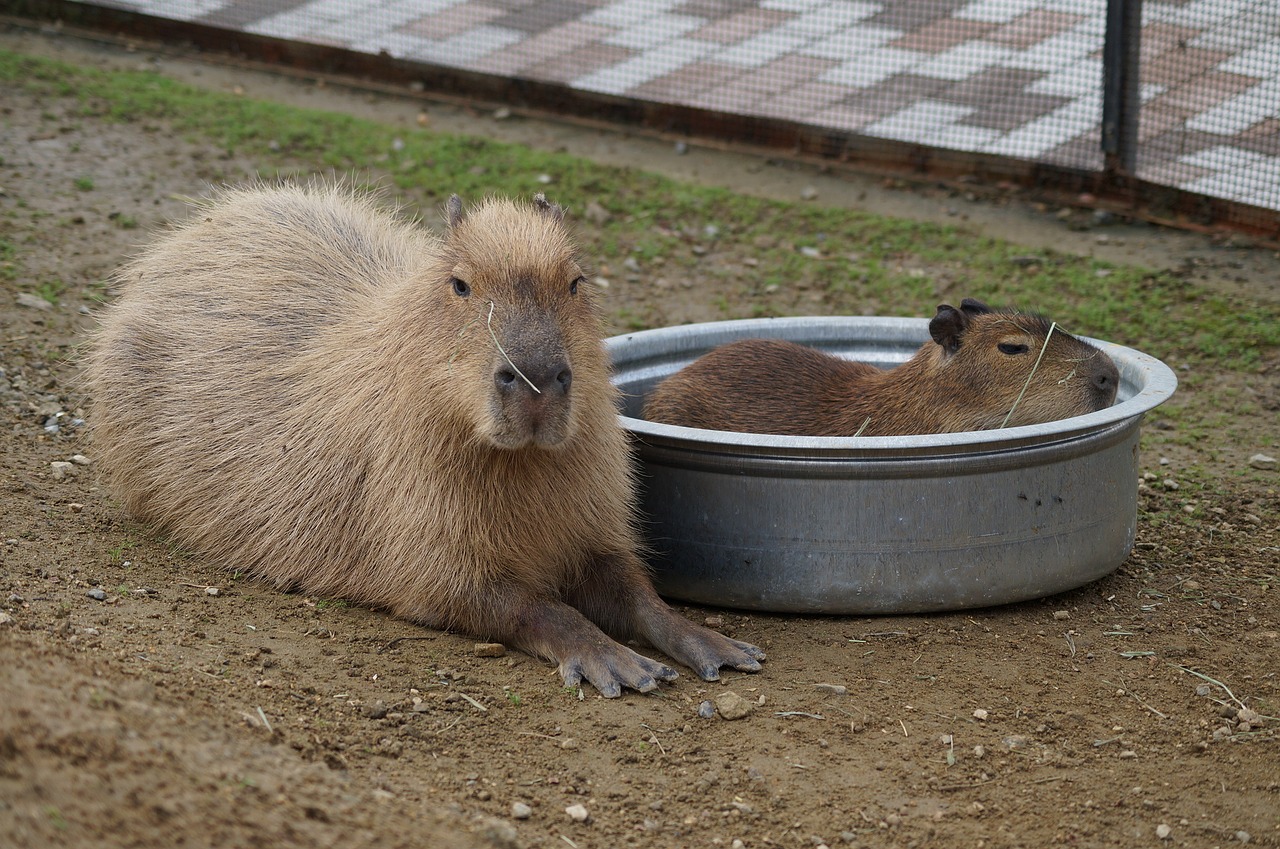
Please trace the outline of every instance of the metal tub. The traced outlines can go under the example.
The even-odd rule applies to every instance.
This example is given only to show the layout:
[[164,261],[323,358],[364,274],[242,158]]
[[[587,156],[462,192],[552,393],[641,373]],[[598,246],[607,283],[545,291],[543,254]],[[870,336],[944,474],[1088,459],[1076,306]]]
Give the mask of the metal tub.
[[1116,404],[1107,410],[1041,425],[938,435],[887,437],[801,437],[718,432],[653,423],[640,418],[645,396],[661,380],[719,344],[750,337],[779,337],[885,367],[903,363],[928,337],[928,319],[865,317],[804,317],[704,323],[632,333],[606,340],[624,398],[621,421],[633,438],[639,464],[642,513],[658,590],[668,597],[709,605],[797,613],[866,614],[942,611],[1002,604],[1045,596],[1082,585],[1114,571],[1128,556],[1134,539],[1137,505],[1139,427],[1144,413],[1171,397],[1176,377],[1163,363],[1136,350],[1091,339],[1115,360],[1122,379]]

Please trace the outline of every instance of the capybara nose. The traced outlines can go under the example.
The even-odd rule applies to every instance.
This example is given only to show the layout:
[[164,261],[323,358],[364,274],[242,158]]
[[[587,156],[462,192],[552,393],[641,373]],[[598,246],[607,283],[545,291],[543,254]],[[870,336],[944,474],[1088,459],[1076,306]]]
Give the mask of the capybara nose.
[[561,360],[535,366],[527,366],[516,369],[512,363],[496,369],[494,378],[495,384],[500,393],[506,394],[520,389],[534,387],[539,394],[567,395],[572,382],[572,371],[568,364]]
[[1113,363],[1108,360],[1103,368],[1099,368],[1092,377],[1091,383],[1096,394],[1105,401],[1105,407],[1115,402],[1119,387],[1119,374]]

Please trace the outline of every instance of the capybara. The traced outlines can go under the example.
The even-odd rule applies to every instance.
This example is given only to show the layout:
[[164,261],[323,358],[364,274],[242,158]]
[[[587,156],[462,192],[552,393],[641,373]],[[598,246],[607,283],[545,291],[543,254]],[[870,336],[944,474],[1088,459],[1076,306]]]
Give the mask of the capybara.
[[375,198],[336,185],[228,189],[117,272],[118,301],[105,311],[85,364],[95,445],[112,491],[129,514],[154,522],[178,542],[220,564],[284,588],[381,607],[417,623],[500,641],[556,662],[567,686],[586,680],[610,698],[626,687],[648,692],[677,673],[620,643],[640,639],[713,681],[723,666],[757,672],[763,651],[688,622],[658,598],[640,556],[628,446],[618,420],[597,302],[557,206],[538,195],[531,204],[493,198],[466,212],[456,195],[448,201],[444,239],[379,208]]
[[659,384],[648,399],[643,414],[650,421],[705,429],[768,434],[826,436],[936,434],[1042,423],[1104,409],[1115,401],[1119,380],[1116,366],[1105,352],[1061,330],[1040,316],[1011,310],[994,310],[977,300],[964,299],[959,309],[943,303],[929,325],[931,337],[907,362],[887,371],[784,340],[746,339],[718,347]]

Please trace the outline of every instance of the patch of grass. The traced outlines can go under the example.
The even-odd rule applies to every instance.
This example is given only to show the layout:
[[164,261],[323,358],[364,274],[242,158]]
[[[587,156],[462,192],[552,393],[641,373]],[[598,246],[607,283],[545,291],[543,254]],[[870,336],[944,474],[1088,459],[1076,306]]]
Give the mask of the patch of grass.
[[76,189],[86,192],[91,191],[95,188],[95,182],[91,176],[81,176],[76,178],[75,178],[73,182]]
[[68,289],[68,285],[63,281],[55,279],[46,281],[39,284],[33,290],[35,294],[52,304],[56,304],[60,295]]
[[335,610],[348,608],[350,605],[347,601],[340,599],[318,599],[314,608],[318,611],[325,610]]

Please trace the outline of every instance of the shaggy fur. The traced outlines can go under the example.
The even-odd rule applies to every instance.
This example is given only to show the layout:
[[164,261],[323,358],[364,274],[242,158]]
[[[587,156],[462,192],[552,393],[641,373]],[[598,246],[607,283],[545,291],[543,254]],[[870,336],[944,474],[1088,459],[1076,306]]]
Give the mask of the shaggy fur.
[[1114,403],[1119,381],[1116,366],[1104,352],[1052,326],[1042,317],[1009,310],[994,311],[979,302],[965,298],[960,309],[942,304],[930,325],[932,339],[904,364],[887,371],[782,340],[751,339],[720,346],[658,385],[645,406],[645,417],[652,421],[715,430],[791,435],[829,436],[930,434],[999,428],[1012,408],[1007,427],[1042,423],[1100,410]]
[[722,665],[756,671],[761,651],[684,621],[659,600],[637,555],[628,449],[617,416],[593,293],[556,207],[538,197],[532,205],[490,199],[468,214],[452,198],[443,241],[340,187],[243,188],[227,191],[118,272],[119,301],[105,312],[86,364],[95,445],[113,492],[129,513],[158,524],[182,544],[225,565],[286,588],[378,606],[419,623],[503,641],[559,663],[567,684],[588,680],[611,697],[624,686],[647,691],[676,673],[607,638],[588,618],[620,640],[643,639],[714,681]]

